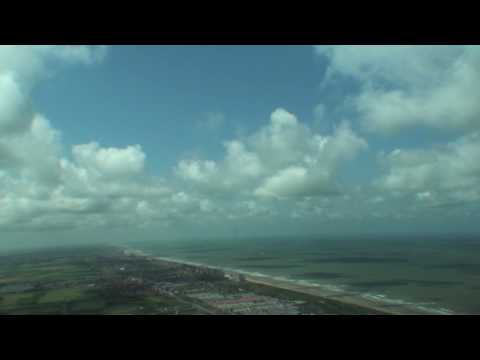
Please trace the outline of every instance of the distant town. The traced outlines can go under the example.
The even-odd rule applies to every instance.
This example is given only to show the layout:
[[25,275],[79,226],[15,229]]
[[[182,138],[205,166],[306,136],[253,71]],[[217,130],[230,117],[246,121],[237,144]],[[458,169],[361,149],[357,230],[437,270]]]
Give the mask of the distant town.
[[305,315],[328,314],[377,314],[382,312],[373,309],[278,288],[250,281],[243,275],[204,266],[197,266],[146,256],[135,251],[115,248],[80,248],[75,250],[59,249],[5,256],[0,260],[0,314],[74,314],[173,315]]

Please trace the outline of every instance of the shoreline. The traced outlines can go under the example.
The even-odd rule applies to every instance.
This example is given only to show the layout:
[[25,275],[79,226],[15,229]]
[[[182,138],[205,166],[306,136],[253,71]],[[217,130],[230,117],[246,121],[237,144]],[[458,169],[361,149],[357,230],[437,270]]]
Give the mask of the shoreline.
[[381,312],[387,315],[397,315],[414,314],[413,312],[401,311],[397,311],[390,309],[386,309],[380,304],[376,304],[372,301],[364,300],[358,296],[346,294],[327,294],[327,290],[320,287],[311,286],[290,282],[287,280],[279,280],[272,278],[264,277],[266,278],[261,278],[254,276],[246,276],[246,281],[253,283],[290,291],[292,292],[305,294],[316,297],[320,299],[326,299],[340,303],[356,306],[367,309]]
[[323,285],[312,283],[305,281],[292,280],[287,278],[271,276],[266,274],[254,273],[247,271],[216,266],[179,259],[167,257],[155,256],[148,254],[140,250],[132,249],[125,249],[124,253],[148,258],[148,259],[173,263],[177,264],[208,268],[222,270],[225,274],[242,275],[245,277],[245,281],[256,284],[308,295],[323,299],[340,303],[359,307],[384,313],[386,315],[451,315],[455,313],[447,309],[441,310],[426,308],[418,304],[405,303],[386,299],[380,296],[352,294],[333,286]]

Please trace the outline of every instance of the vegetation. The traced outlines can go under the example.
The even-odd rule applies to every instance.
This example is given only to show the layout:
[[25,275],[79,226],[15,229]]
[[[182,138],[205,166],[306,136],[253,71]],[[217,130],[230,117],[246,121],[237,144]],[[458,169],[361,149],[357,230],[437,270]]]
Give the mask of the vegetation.
[[[251,292],[284,300],[300,302],[298,306],[302,313],[350,314],[365,313],[363,308],[309,295],[248,282],[238,282],[227,280],[221,271],[154,261],[141,257],[130,257],[112,248],[80,248],[69,250],[63,249],[44,251],[33,254],[18,254],[0,258],[0,314],[206,314],[220,314],[224,312],[199,300],[187,297],[189,289],[200,288],[204,291],[225,294],[236,294],[242,292]],[[169,284],[166,291],[155,287],[159,284]]]

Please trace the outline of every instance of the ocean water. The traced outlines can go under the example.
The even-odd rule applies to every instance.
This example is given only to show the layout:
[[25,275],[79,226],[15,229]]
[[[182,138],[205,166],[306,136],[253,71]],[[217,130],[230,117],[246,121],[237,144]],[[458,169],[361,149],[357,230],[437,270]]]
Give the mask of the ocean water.
[[382,301],[386,307],[406,304],[436,313],[480,314],[480,238],[457,235],[440,236],[366,237],[350,238],[332,237],[248,239],[186,240],[172,242],[158,241],[145,243],[125,244],[153,255],[174,258],[214,266],[232,269],[309,284],[319,285],[336,291],[340,296],[344,293]]

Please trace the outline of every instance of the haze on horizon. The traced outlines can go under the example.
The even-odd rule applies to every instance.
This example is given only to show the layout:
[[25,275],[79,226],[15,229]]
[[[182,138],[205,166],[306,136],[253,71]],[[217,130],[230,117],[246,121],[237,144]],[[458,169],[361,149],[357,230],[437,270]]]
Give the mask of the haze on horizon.
[[70,244],[85,242],[223,237],[330,234],[479,233],[480,163],[480,46],[402,46],[0,46],[0,249],[23,244]]

